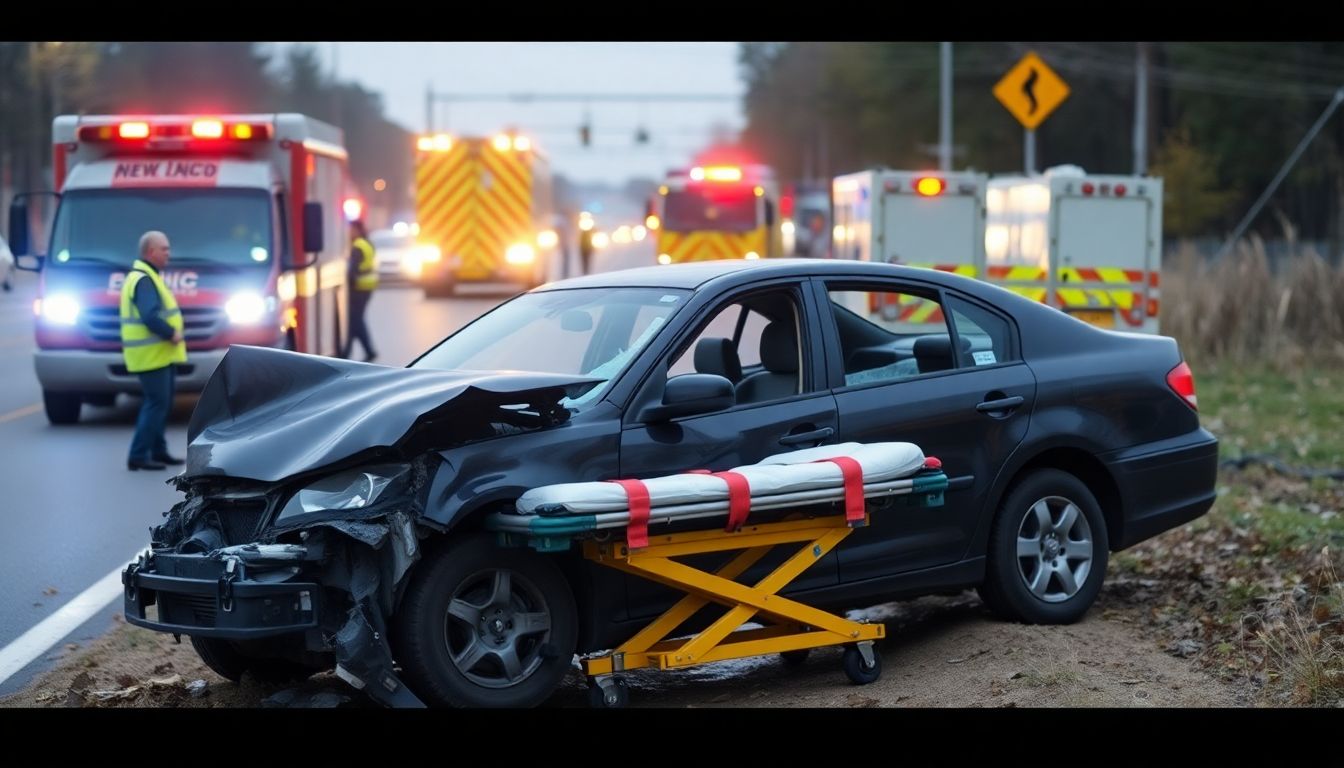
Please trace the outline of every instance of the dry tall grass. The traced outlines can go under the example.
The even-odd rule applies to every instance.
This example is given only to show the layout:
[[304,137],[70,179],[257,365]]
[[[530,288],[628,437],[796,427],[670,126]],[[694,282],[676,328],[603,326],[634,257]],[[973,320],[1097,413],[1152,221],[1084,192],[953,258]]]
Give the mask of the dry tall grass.
[[1203,260],[1189,245],[1178,248],[1164,259],[1162,282],[1161,333],[1177,337],[1185,354],[1195,360],[1236,364],[1269,364],[1281,370],[1307,365],[1344,365],[1344,268],[1334,267],[1311,247],[1298,247],[1273,270],[1260,239],[1240,242],[1234,252],[1219,261]]

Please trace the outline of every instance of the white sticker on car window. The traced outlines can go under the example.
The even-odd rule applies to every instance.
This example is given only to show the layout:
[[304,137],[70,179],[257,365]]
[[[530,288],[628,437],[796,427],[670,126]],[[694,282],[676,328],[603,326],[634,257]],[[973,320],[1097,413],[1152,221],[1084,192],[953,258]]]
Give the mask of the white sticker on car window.
[[675,303],[680,297],[676,295],[663,295],[660,300],[663,303]]
[[973,353],[973,359],[976,365],[988,365],[995,364],[997,361],[993,351],[977,351]]

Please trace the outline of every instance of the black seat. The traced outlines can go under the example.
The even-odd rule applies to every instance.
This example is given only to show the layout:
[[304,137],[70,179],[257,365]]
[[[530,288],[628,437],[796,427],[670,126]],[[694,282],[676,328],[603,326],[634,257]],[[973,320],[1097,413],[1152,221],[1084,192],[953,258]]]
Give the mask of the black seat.
[[795,330],[792,322],[775,321],[766,326],[761,336],[760,355],[764,370],[746,376],[737,387],[737,403],[763,402],[797,394],[799,389],[799,353]]
[[742,381],[742,370],[739,357],[731,339],[716,337],[707,337],[699,340],[694,351],[694,368],[699,373],[713,374],[723,376],[735,385]]
[[[916,339],[913,346],[913,352],[920,374],[953,369],[956,365],[952,352],[952,346],[950,337],[945,335],[925,336]],[[970,350],[970,340],[962,338],[960,346],[964,352]]]

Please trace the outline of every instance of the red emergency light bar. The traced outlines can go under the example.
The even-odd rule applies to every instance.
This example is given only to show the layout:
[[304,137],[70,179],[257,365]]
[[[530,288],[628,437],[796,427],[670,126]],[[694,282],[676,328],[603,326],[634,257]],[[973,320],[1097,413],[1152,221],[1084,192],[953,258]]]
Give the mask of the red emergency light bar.
[[190,139],[201,141],[264,141],[272,139],[273,127],[270,123],[228,123],[212,118],[198,118],[189,122],[155,123],[144,121],[128,121],[98,125],[87,125],[79,127],[78,140],[90,142],[179,140]]

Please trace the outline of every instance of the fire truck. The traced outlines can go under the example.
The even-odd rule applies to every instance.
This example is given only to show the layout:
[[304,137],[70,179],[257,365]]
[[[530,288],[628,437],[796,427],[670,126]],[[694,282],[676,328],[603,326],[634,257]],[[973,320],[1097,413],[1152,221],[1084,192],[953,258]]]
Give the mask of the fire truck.
[[[994,177],[972,172],[865,171],[835,178],[832,187],[834,206],[833,250],[835,257],[889,262],[936,269],[991,282],[1100,327],[1150,333],[1158,333],[1162,189],[1161,178],[1087,174],[1075,166],[1059,166],[1039,175]],[[931,311],[931,302],[912,303],[911,307],[888,308],[903,318],[906,312]]]
[[554,222],[554,191],[547,158],[528,137],[505,132],[492,137],[455,137],[443,133],[418,137],[416,147],[416,212],[419,229],[414,257],[426,295],[444,296],[472,290],[494,292],[533,288],[557,274],[560,250]]
[[702,164],[687,169],[670,171],[659,189],[654,214],[658,222],[657,259],[660,264],[717,259],[754,259],[785,256],[778,212],[780,196],[779,186],[770,167],[757,164]]
[[[269,114],[197,115],[57,116],[53,123],[55,192],[18,195],[9,208],[11,240],[21,268],[40,272],[39,293],[34,305],[37,350],[34,361],[48,419],[55,425],[78,422],[82,404],[111,405],[119,392],[139,393],[138,377],[126,370],[120,349],[119,293],[144,231],[161,229],[171,241],[172,257],[163,277],[182,307],[188,361],[175,367],[178,391],[200,391],[231,344],[271,346],[318,354],[338,355],[346,325],[345,279],[350,239],[342,212],[360,205],[344,194],[351,186],[342,134],[337,128],[299,114]],[[37,194],[54,195],[58,202],[45,245],[30,242],[28,200]]]

